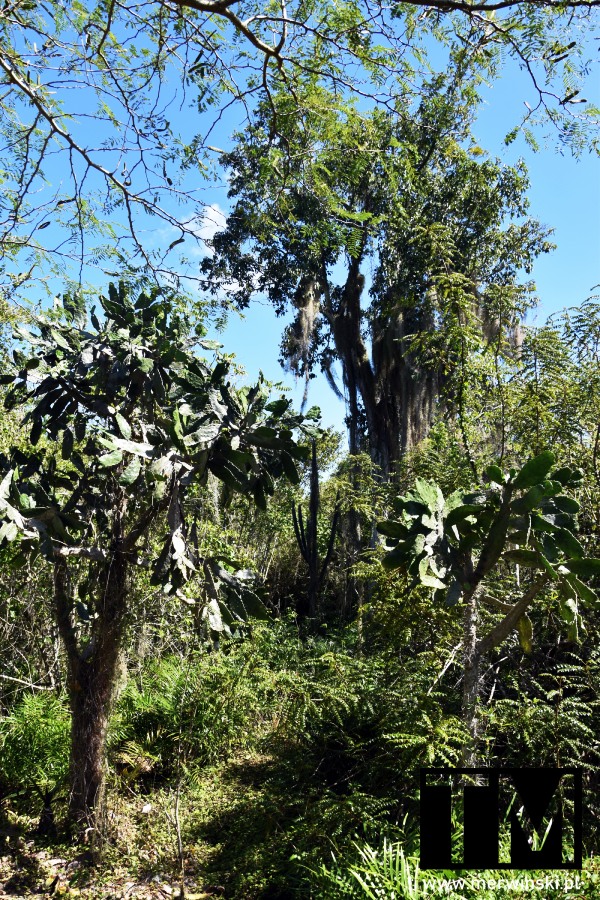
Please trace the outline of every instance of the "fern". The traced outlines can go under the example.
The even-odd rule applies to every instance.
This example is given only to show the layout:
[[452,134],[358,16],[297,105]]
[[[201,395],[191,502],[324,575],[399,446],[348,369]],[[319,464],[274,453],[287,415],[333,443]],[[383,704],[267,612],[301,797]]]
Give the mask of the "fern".
[[315,896],[323,900],[333,900],[338,897],[346,897],[358,900],[363,897],[372,900],[410,900],[421,896],[419,884],[420,878],[419,866],[417,860],[406,856],[400,843],[391,843],[384,839],[382,850],[377,850],[367,844],[361,845],[354,843],[354,851],[358,854],[359,860],[351,864],[342,859],[337,860],[333,854],[333,868],[328,868],[324,863],[318,871],[311,870],[317,890]]
[[68,711],[62,699],[52,695],[39,693],[32,695],[25,695],[11,714],[0,720],[0,776],[15,789],[36,789],[40,791],[54,791],[64,784],[68,769],[70,722]]

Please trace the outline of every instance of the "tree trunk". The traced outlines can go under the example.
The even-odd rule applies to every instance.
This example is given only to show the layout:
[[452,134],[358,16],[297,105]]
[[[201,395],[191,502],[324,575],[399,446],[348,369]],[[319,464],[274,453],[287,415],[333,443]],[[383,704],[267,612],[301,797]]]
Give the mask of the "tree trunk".
[[369,417],[372,424],[371,444],[379,459],[373,454],[374,462],[378,462],[386,479],[391,474],[395,463],[427,436],[432,423],[440,391],[440,377],[438,372],[424,361],[422,350],[414,351],[412,339],[436,330],[433,315],[420,309],[396,303],[391,296],[388,300],[389,312],[375,320],[372,327],[372,351],[375,391],[373,414]]
[[54,582],[56,615],[68,662],[68,687],[72,719],[71,733],[69,817],[73,826],[81,833],[92,831],[94,841],[98,836],[104,790],[106,733],[119,665],[119,655],[124,631],[127,593],[126,577],[127,565],[122,553],[115,551],[98,579],[103,589],[96,606],[96,615],[89,644],[79,649],[71,614],[71,601],[69,595],[69,569],[64,559],[56,561]]
[[422,350],[412,348],[412,338],[435,331],[435,319],[432,311],[396,302],[394,297],[388,298],[389,312],[377,318],[371,327],[371,354],[368,349],[363,331],[364,315],[361,308],[361,296],[365,280],[360,271],[362,254],[351,260],[346,281],[337,308],[333,308],[328,294],[323,311],[330,325],[337,353],[342,365],[348,412],[349,454],[357,454],[363,449],[362,430],[366,428],[371,459],[377,465],[384,480],[388,480],[396,463],[416,444],[428,435],[440,393],[440,373],[422,359]]
[[79,829],[96,828],[98,812],[102,806],[104,779],[104,760],[107,724],[113,685],[108,671],[98,673],[97,666],[83,662],[79,668],[79,677],[70,694],[72,719],[71,740],[69,816],[72,822]]

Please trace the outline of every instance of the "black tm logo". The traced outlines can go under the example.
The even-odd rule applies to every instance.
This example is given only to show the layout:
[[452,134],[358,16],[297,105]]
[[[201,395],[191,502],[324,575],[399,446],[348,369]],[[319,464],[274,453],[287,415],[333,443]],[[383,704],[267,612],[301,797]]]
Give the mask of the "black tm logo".
[[581,810],[582,806],[582,787],[581,770],[573,768],[555,769],[472,769],[421,768],[420,807],[420,864],[422,869],[581,869],[582,862]]

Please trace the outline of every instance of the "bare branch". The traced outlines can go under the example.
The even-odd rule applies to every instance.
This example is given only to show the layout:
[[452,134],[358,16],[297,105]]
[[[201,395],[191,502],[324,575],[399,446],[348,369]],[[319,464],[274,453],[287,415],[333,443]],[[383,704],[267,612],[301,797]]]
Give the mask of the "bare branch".
[[40,690],[44,691],[53,690],[55,689],[51,686],[41,685],[3,674],[0,673],[0,678],[4,680],[19,684],[33,690]]
[[54,548],[54,556],[58,558],[81,558],[99,561],[107,561],[111,556],[105,551],[96,547],[85,548],[85,547],[65,547]]

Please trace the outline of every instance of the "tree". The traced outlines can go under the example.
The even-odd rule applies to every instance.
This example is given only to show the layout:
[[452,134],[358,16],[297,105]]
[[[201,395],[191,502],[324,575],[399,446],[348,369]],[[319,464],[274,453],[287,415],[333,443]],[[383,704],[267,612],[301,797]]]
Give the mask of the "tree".
[[[132,613],[128,603],[132,568],[150,566],[152,582],[166,594],[200,602],[198,585],[189,581],[197,572],[206,582],[207,602],[213,614],[215,597],[210,560],[197,557],[193,530],[186,521],[186,497],[212,473],[228,490],[250,494],[261,508],[273,490],[273,479],[283,474],[298,481],[294,460],[307,455],[293,440],[294,428],[309,428],[283,398],[269,403],[264,383],[236,390],[227,381],[228,363],[220,357],[212,367],[195,355],[195,348],[213,349],[214,345],[190,334],[171,297],[142,292],[134,302],[123,283],[99,298],[100,311],[90,310],[91,327],[78,298],[64,296],[67,323],[41,316],[35,323],[36,331],[21,329],[21,339],[34,350],[32,355],[15,350],[15,372],[2,376],[2,383],[11,385],[4,402],[9,409],[19,406],[29,430],[30,446],[3,457],[0,490],[0,541],[16,545],[14,566],[42,556],[53,568],[52,608],[66,657],[71,716],[70,816],[75,823],[95,829],[102,794],[106,730],[122,642]],[[156,554],[150,537],[160,526],[163,533]],[[235,577],[225,571],[224,579],[235,583]]]
[[[235,149],[223,158],[230,172],[230,194],[236,202],[226,227],[213,238],[214,255],[203,260],[208,286],[215,292],[225,289],[241,308],[248,305],[254,292],[264,291],[281,315],[291,308],[296,318],[283,336],[282,359],[292,371],[309,379],[319,364],[335,390],[334,363],[340,361],[346,398],[351,454],[366,448],[387,477],[397,461],[426,435],[439,404],[444,398],[462,415],[466,359],[494,339],[504,355],[513,353],[522,314],[532,304],[533,284],[521,281],[521,270],[530,271],[535,255],[549,250],[548,233],[533,220],[506,221],[527,215],[527,177],[523,166],[509,167],[490,160],[474,143],[469,130],[478,105],[472,68],[460,58],[445,76],[434,76],[424,88],[417,113],[398,102],[395,112],[364,113],[348,103],[340,110],[333,96],[309,82],[305,85],[308,111],[300,122],[288,97],[281,94],[276,105],[280,136],[270,131],[271,109],[264,106],[255,126],[238,135]],[[369,271],[373,272],[368,306],[362,297]]]
[[[470,734],[470,745],[465,748],[465,765],[476,765],[479,731],[477,704],[480,688],[482,658],[498,646],[517,628],[523,652],[532,653],[532,625],[527,613],[533,602],[548,588],[552,588],[562,618],[568,626],[570,638],[577,641],[584,624],[579,606],[596,608],[599,597],[581,578],[588,579],[600,575],[600,559],[590,558],[574,534],[578,502],[564,491],[581,485],[582,472],[569,467],[553,469],[555,457],[548,450],[529,460],[522,468],[505,474],[494,464],[485,471],[490,486],[467,495],[457,492],[445,499],[437,484],[418,480],[414,491],[396,500],[397,519],[377,524],[391,548],[382,562],[387,570],[401,569],[413,576],[413,587],[419,584],[434,591],[434,597],[450,606],[463,602],[463,715]],[[484,603],[503,615],[480,637],[478,629]],[[495,595],[502,572],[511,573],[511,603]],[[520,568],[529,573],[521,581]]]
[[[579,40],[598,0],[463,3],[428,0],[375,9],[360,0],[339,3],[298,0],[288,5],[214,0],[141,0],[132,6],[113,0],[38,4],[16,0],[5,7],[0,25],[0,131],[3,151],[0,238],[3,254],[3,293],[21,298],[29,282],[55,292],[54,274],[65,275],[76,284],[97,278],[97,271],[146,270],[158,279],[177,276],[182,284],[196,277],[192,249],[210,223],[199,180],[211,173],[220,119],[230,112],[250,124],[258,97],[270,104],[282,88],[294,104],[302,78],[309,72],[338,97],[352,94],[394,112],[398,90],[396,72],[412,83],[413,106],[420,95],[419,73],[427,70],[425,54],[433,39],[447,52],[477,57],[489,77],[499,74],[502,54],[517,61],[529,80],[529,103],[520,126],[526,129],[541,115],[556,130],[560,141],[581,149],[587,146],[595,113],[580,96],[580,76],[587,72],[586,48]],[[166,237],[156,245],[148,235],[158,224]],[[181,108],[194,108],[194,117],[178,115]],[[270,127],[279,130],[275,105]]]
[[330,526],[325,556],[319,566],[318,526],[320,499],[319,477],[316,444],[313,440],[312,444],[309,498],[309,508],[305,526],[301,504],[292,504],[292,516],[295,535],[302,556],[308,567],[309,577],[307,596],[308,615],[313,618],[319,614],[319,600],[333,551],[340,509],[338,492]]
[[[559,464],[577,466],[585,473],[580,496],[582,509],[579,519],[580,532],[592,541],[598,530],[600,474],[598,463],[600,451],[600,435],[597,410],[600,397],[600,308],[596,298],[591,297],[580,305],[555,314],[540,326],[523,325],[520,330],[520,346],[517,354],[503,355],[498,337],[490,342],[486,353],[475,355],[468,361],[463,412],[467,439],[479,471],[493,459],[505,467],[517,464],[529,454],[542,452],[545,447],[552,447]],[[446,468],[445,477],[451,479],[456,473],[438,451],[439,465]],[[437,471],[434,478],[441,484],[444,477]],[[452,482],[445,480],[444,488]]]

